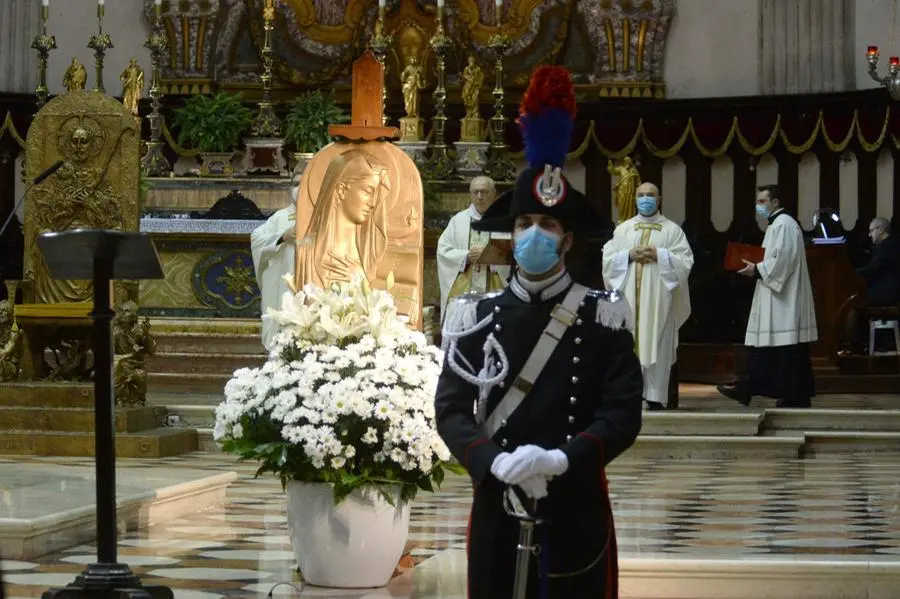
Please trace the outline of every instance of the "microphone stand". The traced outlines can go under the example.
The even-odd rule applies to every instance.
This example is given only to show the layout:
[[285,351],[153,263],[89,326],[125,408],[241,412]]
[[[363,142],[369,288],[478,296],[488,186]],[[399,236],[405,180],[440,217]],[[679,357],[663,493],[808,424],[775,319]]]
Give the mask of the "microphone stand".
[[2,239],[4,234],[11,223],[13,218],[21,207],[29,191],[57,172],[63,166],[63,162],[59,161],[38,175],[27,187],[8,216],[2,227],[0,227],[0,239]]

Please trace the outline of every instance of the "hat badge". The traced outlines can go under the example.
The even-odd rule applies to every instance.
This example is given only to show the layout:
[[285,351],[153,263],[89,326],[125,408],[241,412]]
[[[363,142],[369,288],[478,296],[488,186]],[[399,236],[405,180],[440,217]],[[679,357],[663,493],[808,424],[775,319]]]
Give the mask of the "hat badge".
[[567,191],[565,181],[562,176],[560,167],[552,167],[548,164],[545,164],[544,171],[535,178],[533,191],[535,198],[548,208],[555,206],[565,199]]

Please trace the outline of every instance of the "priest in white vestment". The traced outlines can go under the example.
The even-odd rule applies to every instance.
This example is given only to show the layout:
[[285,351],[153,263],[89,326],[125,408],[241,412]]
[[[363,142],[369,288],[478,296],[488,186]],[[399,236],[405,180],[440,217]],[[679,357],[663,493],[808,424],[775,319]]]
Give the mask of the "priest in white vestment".
[[756,207],[757,213],[767,218],[769,224],[763,240],[764,260],[756,264],[745,260],[746,266],[738,274],[756,278],[756,285],[746,331],[745,343],[748,347],[748,369],[738,383],[717,387],[723,395],[749,406],[752,396],[764,396],[777,399],[777,408],[808,408],[815,393],[809,344],[818,339],[813,293],[807,266],[803,232],[796,220],[784,211],[778,187],[773,184],[759,187]]
[[295,265],[296,205],[299,189],[299,175],[295,175],[290,195],[291,199],[289,205],[273,214],[266,222],[251,233],[251,248],[254,266],[261,295],[262,327],[261,338],[263,346],[269,351],[274,337],[278,331],[278,325],[266,317],[268,308],[280,308],[283,296],[289,289],[285,275],[294,276]]
[[440,311],[442,323],[448,301],[453,298],[468,292],[483,292],[500,290],[505,288],[509,274],[509,266],[479,264],[478,260],[487,247],[491,239],[509,238],[508,235],[475,231],[471,229],[471,222],[480,220],[482,215],[497,197],[494,181],[485,175],[473,178],[470,184],[470,194],[472,201],[469,207],[453,216],[438,240],[437,249],[437,261],[441,300]]
[[693,252],[680,226],[663,216],[660,211],[661,198],[657,187],[651,183],[642,183],[636,193],[637,215],[616,227],[613,237],[603,248],[603,278],[607,289],[615,289],[624,293],[634,314],[636,352],[641,362],[644,379],[644,397],[648,410],[662,410],[667,406],[670,372],[677,359],[678,331],[690,316],[691,308],[688,280],[694,261]]

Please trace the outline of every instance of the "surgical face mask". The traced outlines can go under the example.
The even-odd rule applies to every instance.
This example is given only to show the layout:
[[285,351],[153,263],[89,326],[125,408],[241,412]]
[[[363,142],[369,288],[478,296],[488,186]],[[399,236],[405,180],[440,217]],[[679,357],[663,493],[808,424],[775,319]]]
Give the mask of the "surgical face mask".
[[755,206],[756,211],[761,217],[768,218],[770,211],[768,204],[763,204],[757,203]]
[[517,263],[524,272],[531,275],[537,275],[544,274],[558,264],[561,258],[558,248],[561,237],[555,233],[543,229],[536,224],[523,231],[515,232],[515,239],[514,256]]
[[658,201],[656,197],[648,195],[637,196],[636,206],[639,213],[644,216],[651,216],[657,211]]

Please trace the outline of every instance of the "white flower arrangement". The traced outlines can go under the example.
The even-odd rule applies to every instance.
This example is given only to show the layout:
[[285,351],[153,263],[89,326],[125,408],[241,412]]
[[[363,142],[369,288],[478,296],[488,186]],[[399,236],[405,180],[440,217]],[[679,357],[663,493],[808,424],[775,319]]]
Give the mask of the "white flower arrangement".
[[408,329],[388,292],[372,289],[360,276],[348,284],[336,284],[326,291],[307,284],[302,291],[285,293],[281,310],[270,310],[266,316],[282,324],[267,362],[260,368],[238,370],[225,387],[225,401],[217,407],[214,436],[224,450],[261,463],[257,475],[270,471],[280,477],[284,485],[290,480],[333,484],[336,503],[358,487],[375,486],[388,498],[385,486],[401,486],[401,501],[411,500],[418,489],[431,491],[443,481],[445,469],[458,470],[450,462],[450,453],[436,432],[433,399],[443,358],[439,348],[428,345],[423,334]]

